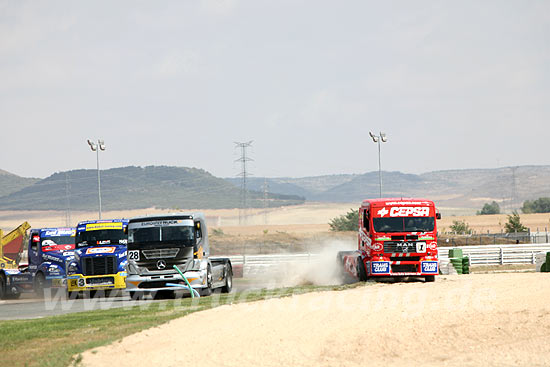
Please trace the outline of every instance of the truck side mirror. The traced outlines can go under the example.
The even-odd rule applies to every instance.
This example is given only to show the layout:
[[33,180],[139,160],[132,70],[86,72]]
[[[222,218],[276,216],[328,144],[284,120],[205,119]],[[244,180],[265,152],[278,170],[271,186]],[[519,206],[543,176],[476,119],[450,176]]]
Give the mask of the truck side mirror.
[[40,236],[38,235],[32,235],[31,242],[31,249],[35,251],[39,250],[38,249],[38,245],[40,241]]
[[441,219],[441,213],[437,212],[436,214],[436,218],[437,220]]

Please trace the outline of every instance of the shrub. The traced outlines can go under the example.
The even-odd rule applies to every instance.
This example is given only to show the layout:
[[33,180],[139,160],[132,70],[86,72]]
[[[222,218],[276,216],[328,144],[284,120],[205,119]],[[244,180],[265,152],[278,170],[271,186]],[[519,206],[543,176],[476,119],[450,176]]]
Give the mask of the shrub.
[[542,197],[532,201],[527,200],[523,203],[522,212],[525,213],[549,213],[550,211],[550,198],[548,197]]
[[483,215],[500,214],[500,208],[499,204],[495,201],[491,202],[493,203],[485,203],[483,207],[480,212],[479,210],[477,213],[479,215]]
[[464,220],[460,221],[456,220],[452,220],[454,221],[450,227],[451,231],[452,231],[458,234],[471,234],[472,230],[469,226]]
[[356,231],[358,227],[359,217],[359,211],[354,209],[350,209],[350,211],[343,215],[333,218],[329,224],[331,231]]
[[508,233],[523,232],[527,232],[528,228],[526,227],[521,223],[519,214],[515,211],[510,215],[508,215],[508,221],[505,225],[505,231]]

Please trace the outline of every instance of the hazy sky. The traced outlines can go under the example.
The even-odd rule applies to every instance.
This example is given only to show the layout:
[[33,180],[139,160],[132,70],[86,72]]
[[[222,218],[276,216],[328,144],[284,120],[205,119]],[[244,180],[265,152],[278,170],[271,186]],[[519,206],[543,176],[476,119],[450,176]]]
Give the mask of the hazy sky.
[[202,168],[218,176],[234,176],[239,170],[234,142],[253,140],[251,171],[256,176],[300,176],[342,173],[361,173],[378,169],[377,146],[368,137],[369,130],[386,132],[390,140],[382,145],[382,169],[412,173],[459,168],[479,168],[532,164],[550,164],[550,1],[337,1],[263,0],[98,1],[0,1],[0,99],[1,143],[0,168],[24,176],[45,177],[57,171],[95,167],[95,157],[86,144],[86,138],[104,138],[108,149],[100,157],[102,168],[136,165],[172,165]]

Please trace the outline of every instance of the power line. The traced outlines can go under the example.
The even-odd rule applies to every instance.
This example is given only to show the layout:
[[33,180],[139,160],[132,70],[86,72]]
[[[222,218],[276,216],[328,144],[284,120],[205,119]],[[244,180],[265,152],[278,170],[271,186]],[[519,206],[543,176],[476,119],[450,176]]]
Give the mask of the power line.
[[241,172],[237,176],[242,178],[241,185],[241,207],[239,211],[239,224],[243,224],[244,221],[246,221],[246,212],[248,204],[247,201],[247,178],[250,174],[247,170],[247,162],[254,160],[248,157],[247,156],[247,148],[251,147],[253,140],[246,142],[234,142],[236,148],[241,148],[241,156],[235,162],[241,162]]
[[269,187],[267,182],[267,178],[264,178],[263,190],[264,198],[263,196],[264,206],[264,225],[267,225],[267,221],[268,205],[268,193]]
[[66,226],[69,227],[71,226],[71,214],[70,203],[69,184],[68,174],[69,173],[65,172],[65,177],[66,205]]
[[516,175],[516,171],[518,167],[511,167],[512,173],[512,178],[511,197],[511,211],[512,211],[516,210],[517,198],[517,192]]

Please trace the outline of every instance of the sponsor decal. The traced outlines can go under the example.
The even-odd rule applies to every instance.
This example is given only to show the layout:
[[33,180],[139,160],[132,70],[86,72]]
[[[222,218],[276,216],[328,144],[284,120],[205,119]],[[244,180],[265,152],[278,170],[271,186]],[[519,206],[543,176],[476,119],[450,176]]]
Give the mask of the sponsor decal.
[[411,216],[418,217],[428,217],[430,212],[430,207],[392,207],[388,210],[385,206],[377,212],[380,217],[384,217],[389,214],[390,217],[407,217]]
[[386,274],[390,272],[390,263],[385,261],[372,261],[371,264],[371,273],[374,274]]
[[390,206],[392,205],[396,205],[401,206],[410,205],[408,206],[414,205],[418,206],[419,205],[430,205],[431,203],[427,201],[394,201],[392,202],[387,202],[384,204]]
[[53,241],[49,240],[45,240],[42,244],[42,252],[57,251],[59,251],[74,250],[75,246],[74,244],[70,244],[60,245],[57,244]]
[[86,224],[85,230],[87,231],[100,230],[107,230],[112,229],[116,230],[118,229],[122,230],[123,228],[123,223],[121,222],[110,222],[106,223],[94,223]]
[[379,243],[373,243],[370,247],[372,250],[377,251],[381,251],[383,248],[383,244]]
[[434,237],[432,236],[421,236],[417,239],[420,240],[434,240]]
[[438,272],[438,262],[436,261],[423,261],[422,263],[421,261],[422,273],[430,273],[437,274]]
[[378,211],[378,215],[381,217],[383,217],[389,213],[389,212],[384,206],[382,209]]
[[115,249],[115,247],[91,247],[93,248],[89,248],[86,250],[86,254],[97,254],[110,253],[114,253]]
[[58,257],[46,254],[43,254],[42,257],[45,260],[47,260],[55,262],[64,262],[64,260],[59,258]]
[[194,226],[193,220],[189,219],[182,219],[178,220],[174,219],[167,219],[163,220],[159,220],[149,221],[134,223],[130,223],[129,226],[130,228],[145,227],[153,227],[176,226]]
[[432,250],[436,250],[437,248],[437,242],[433,241],[433,242],[428,243],[427,248],[428,246],[428,249]]
[[378,237],[374,239],[377,241],[390,241],[391,239],[391,237],[387,236],[382,236],[384,237]]
[[76,229],[72,228],[50,228],[52,229],[47,229],[41,230],[40,235],[43,237],[47,237],[66,236],[70,236],[74,237],[76,232]]

